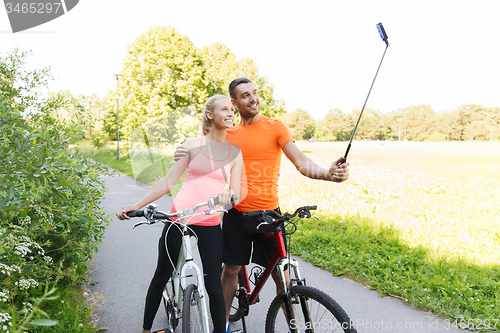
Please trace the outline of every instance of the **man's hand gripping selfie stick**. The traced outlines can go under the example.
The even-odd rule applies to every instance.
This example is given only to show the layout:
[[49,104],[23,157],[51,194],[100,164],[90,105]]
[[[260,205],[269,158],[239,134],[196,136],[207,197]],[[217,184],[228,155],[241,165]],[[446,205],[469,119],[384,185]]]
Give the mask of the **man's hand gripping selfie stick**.
[[354,137],[358,126],[362,115],[366,105],[372,89],[376,79],[386,53],[388,46],[389,46],[388,37],[382,24],[383,23],[378,23],[377,25],[377,29],[382,39],[386,44],[386,47],[374,78],[369,91],[362,109],[354,129],[351,136],[346,152],[341,162],[341,163],[345,163],[347,161],[347,157]]

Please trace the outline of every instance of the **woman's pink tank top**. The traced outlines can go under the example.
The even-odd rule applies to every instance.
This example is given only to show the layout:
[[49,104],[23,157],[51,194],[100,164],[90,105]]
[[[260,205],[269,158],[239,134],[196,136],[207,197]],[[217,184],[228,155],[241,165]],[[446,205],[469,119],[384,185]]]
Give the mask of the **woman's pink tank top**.
[[[183,185],[175,198],[170,212],[173,212],[185,209],[206,201],[216,196],[219,192],[223,190],[230,174],[231,165],[230,161],[231,145],[227,143],[228,156],[222,160],[215,160],[206,155],[202,150],[203,136],[200,141],[200,148],[196,155],[192,158],[187,167],[187,174]],[[220,224],[221,220],[220,213],[216,213],[211,215],[199,215],[187,218],[188,224],[211,226]],[[202,212],[204,208],[202,208],[196,212]]]

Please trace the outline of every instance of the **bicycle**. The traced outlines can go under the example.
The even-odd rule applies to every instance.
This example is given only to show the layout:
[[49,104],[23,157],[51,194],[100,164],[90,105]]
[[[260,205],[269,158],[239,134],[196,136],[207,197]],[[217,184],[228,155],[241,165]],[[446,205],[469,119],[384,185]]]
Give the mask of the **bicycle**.
[[[304,332],[308,333],[317,332],[332,332],[341,331],[347,333],[357,333],[348,315],[334,299],[325,293],[311,286],[307,286],[305,280],[300,274],[298,260],[290,258],[286,250],[282,235],[286,226],[291,226],[291,231],[285,234],[289,236],[297,230],[296,220],[302,218],[319,218],[311,215],[310,211],[315,210],[317,206],[304,206],[296,209],[293,214],[288,213],[280,214],[273,210],[265,210],[249,212],[243,215],[260,217],[263,221],[257,228],[264,224],[270,225],[273,231],[269,234],[255,238],[254,242],[275,239],[277,244],[277,249],[263,272],[260,266],[254,266],[249,276],[254,276],[254,288],[252,292],[247,267],[243,265],[238,275],[238,286],[229,319],[232,322],[242,320],[243,331],[238,332],[246,332],[245,316],[249,314],[249,306],[259,302],[259,293],[276,266],[279,275],[283,292],[275,297],[268,310],[265,323],[265,333],[272,333],[277,332],[284,333],[289,332],[293,333]],[[285,280],[285,273],[286,267],[293,269],[294,278],[290,277],[290,283],[287,287]]]
[[[162,296],[169,327],[165,330],[158,332],[173,332],[178,325],[180,319],[182,318],[182,333],[210,333],[209,328],[207,307],[206,302],[207,294],[205,290],[203,276],[199,267],[193,260],[190,235],[187,218],[197,215],[209,215],[219,212],[226,212],[226,209],[214,209],[219,203],[218,198],[212,198],[206,202],[202,202],[194,207],[185,209],[174,213],[166,213],[158,210],[156,204],[151,204],[140,210],[127,212],[128,217],[145,217],[147,221],[142,221],[133,225],[133,229],[144,224],[150,225],[160,221],[170,221],[174,223],[178,223],[182,234],[182,244],[178,259],[171,277],[165,287]],[[196,211],[208,205],[208,209],[200,213],[195,214]],[[234,202],[238,200],[238,195],[233,195],[230,201]],[[195,283],[187,283],[188,278],[195,280]],[[179,218],[177,222],[170,218]]]

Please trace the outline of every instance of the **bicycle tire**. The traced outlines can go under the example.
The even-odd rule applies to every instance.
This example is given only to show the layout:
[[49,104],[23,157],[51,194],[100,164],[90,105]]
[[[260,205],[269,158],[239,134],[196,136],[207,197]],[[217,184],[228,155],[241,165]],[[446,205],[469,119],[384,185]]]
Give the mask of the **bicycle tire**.
[[182,329],[182,333],[197,333],[204,332],[203,323],[203,315],[202,306],[204,306],[200,303],[204,301],[199,296],[198,290],[196,285],[190,283],[184,292],[183,299]]
[[173,331],[177,328],[179,319],[176,315],[175,306],[174,308],[175,300],[175,296],[174,292],[172,279],[169,280],[166,285],[162,294],[163,303],[164,305],[165,311],[169,325],[169,329]]
[[241,303],[239,300],[239,291],[241,288],[245,288],[243,271],[240,267],[240,271],[238,273],[238,289],[235,296],[233,299],[229,316],[229,322],[235,322],[240,320],[242,316],[243,312],[243,310],[241,307]]
[[308,286],[294,286],[292,294],[296,294],[299,300],[295,307],[296,318],[294,322],[289,323],[285,314],[282,308],[286,299],[289,300],[283,293],[276,296],[271,304],[266,317],[265,330],[266,333],[273,333],[277,332],[281,333],[290,331],[311,333],[312,332],[318,333],[325,332],[334,332],[357,333],[355,328],[347,314],[338,303],[325,293],[315,288]]

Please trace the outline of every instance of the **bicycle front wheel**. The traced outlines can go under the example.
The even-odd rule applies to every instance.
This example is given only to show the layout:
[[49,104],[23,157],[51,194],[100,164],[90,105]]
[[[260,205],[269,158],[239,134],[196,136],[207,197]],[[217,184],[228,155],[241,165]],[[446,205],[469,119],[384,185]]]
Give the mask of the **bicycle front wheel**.
[[[313,332],[317,333],[324,332],[334,332],[357,333],[349,317],[336,301],[320,290],[307,286],[294,286],[293,289],[297,298],[295,301],[289,297],[284,297],[284,294],[277,295],[271,304],[267,314],[265,329],[265,333],[273,333],[277,332],[282,333],[290,332],[294,333],[303,332],[309,333]],[[288,319],[284,309],[291,304],[291,306],[294,318]]]
[[200,298],[198,291],[197,286],[193,284],[189,284],[184,292],[183,301],[182,328],[182,333],[194,333],[207,332],[209,328],[205,328],[204,321],[205,320],[204,315],[204,300]]

